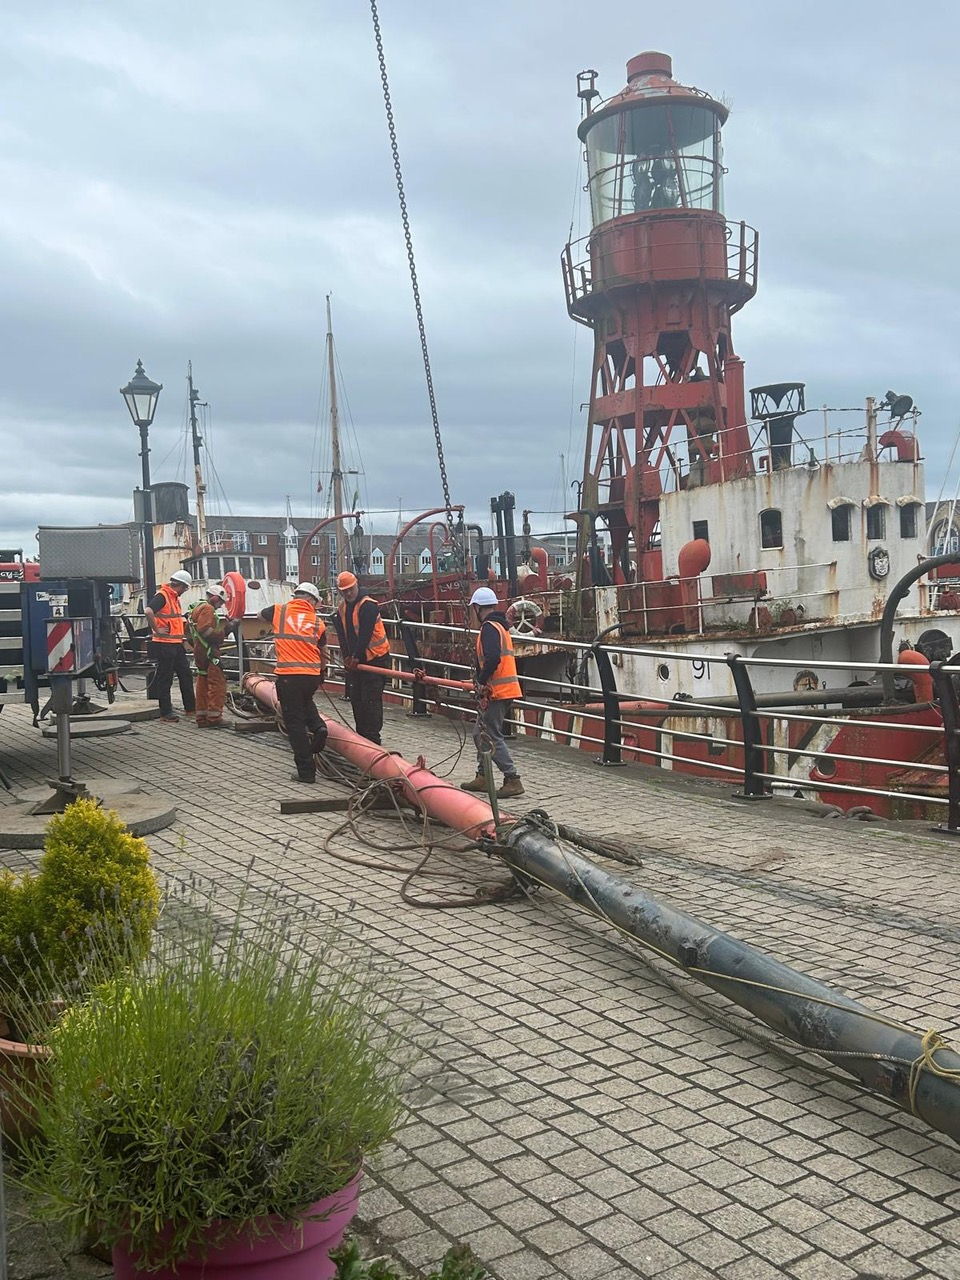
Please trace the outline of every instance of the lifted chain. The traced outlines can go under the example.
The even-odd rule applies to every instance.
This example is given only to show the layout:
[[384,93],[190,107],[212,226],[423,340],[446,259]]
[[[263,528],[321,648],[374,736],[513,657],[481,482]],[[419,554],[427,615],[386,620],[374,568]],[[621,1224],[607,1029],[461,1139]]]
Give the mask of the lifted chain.
[[405,191],[378,11],[376,0],[370,0],[371,12],[377,51],[386,115],[411,282],[417,318],[427,388],[434,431],[450,541],[456,548],[457,542],[454,530],[454,519],[431,368]]

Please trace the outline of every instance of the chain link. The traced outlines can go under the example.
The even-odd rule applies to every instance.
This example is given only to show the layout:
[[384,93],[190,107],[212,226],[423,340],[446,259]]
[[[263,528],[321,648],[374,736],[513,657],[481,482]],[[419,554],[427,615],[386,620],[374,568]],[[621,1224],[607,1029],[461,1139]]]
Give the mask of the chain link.
[[422,352],[424,370],[435,437],[450,542],[456,550],[457,540],[454,530],[454,520],[429,354],[409,217],[407,206],[396,131],[377,4],[376,0],[370,0],[371,10],[391,149],[411,282]]

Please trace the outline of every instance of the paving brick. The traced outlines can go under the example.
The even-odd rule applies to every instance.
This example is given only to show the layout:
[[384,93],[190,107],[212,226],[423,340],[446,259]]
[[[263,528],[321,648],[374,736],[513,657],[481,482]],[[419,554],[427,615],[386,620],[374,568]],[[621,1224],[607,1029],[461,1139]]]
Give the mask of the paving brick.
[[886,1204],[886,1208],[913,1223],[925,1226],[951,1216],[951,1210],[942,1204],[918,1193],[912,1192],[889,1200]]
[[746,1256],[720,1269],[716,1274],[724,1280],[783,1280],[784,1271],[763,1259],[755,1257]]
[[624,1213],[614,1213],[606,1217],[585,1225],[584,1232],[615,1253],[627,1246],[649,1235],[646,1225]]
[[684,1253],[702,1265],[710,1268],[710,1274],[715,1275],[717,1269],[745,1256],[747,1251],[744,1247],[734,1241],[712,1233],[708,1233],[685,1241],[679,1246]]
[[703,1221],[681,1209],[674,1209],[656,1217],[647,1219],[645,1225],[649,1231],[671,1244],[678,1245],[704,1233],[708,1229]]
[[921,1269],[919,1275],[941,1277],[945,1280],[960,1280],[960,1250],[946,1246],[942,1246],[916,1259]]
[[684,1255],[674,1247],[652,1236],[649,1236],[635,1244],[626,1246],[618,1251],[619,1257],[633,1267],[637,1275],[645,1280],[659,1278],[666,1270],[685,1262]]
[[577,1225],[583,1225],[593,1222],[599,1218],[608,1216],[611,1210],[606,1202],[587,1192],[581,1192],[576,1195],[567,1198],[556,1203],[554,1207],[557,1213]]
[[493,1224],[493,1220],[488,1213],[475,1205],[464,1203],[464,1204],[440,1211],[432,1215],[433,1221],[445,1232],[453,1237],[464,1236],[468,1233],[480,1230]]
[[522,1249],[522,1243],[515,1234],[502,1225],[495,1223],[485,1228],[464,1233],[463,1241],[471,1246],[476,1254],[487,1263],[495,1263],[499,1258],[511,1257]]
[[798,1260],[790,1264],[785,1273],[796,1280],[868,1280],[864,1273],[856,1271],[844,1263],[817,1253]]
[[[940,1242],[937,1237],[930,1232],[899,1219],[875,1228],[870,1232],[874,1240],[905,1256],[914,1258],[937,1248]],[[960,1250],[955,1250],[958,1261],[960,1264]]]
[[882,1245],[874,1245],[869,1249],[848,1259],[849,1264],[858,1270],[861,1274],[881,1276],[885,1280],[911,1280],[924,1274],[920,1267],[914,1262],[905,1258]]
[[811,1251],[809,1243],[778,1226],[773,1226],[746,1238],[742,1242],[749,1250],[782,1267]]
[[608,1273],[614,1265],[614,1261],[608,1253],[591,1243],[586,1243],[568,1252],[554,1256],[553,1263],[561,1275],[568,1276],[575,1280],[593,1280]]
[[837,1222],[828,1222],[803,1232],[804,1238],[817,1248],[835,1257],[843,1259],[870,1246],[873,1242],[869,1237],[854,1229]]

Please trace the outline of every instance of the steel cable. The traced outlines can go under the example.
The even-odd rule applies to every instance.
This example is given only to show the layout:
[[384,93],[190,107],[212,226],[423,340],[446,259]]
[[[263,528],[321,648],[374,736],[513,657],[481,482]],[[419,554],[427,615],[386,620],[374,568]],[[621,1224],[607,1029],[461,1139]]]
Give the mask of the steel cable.
[[453,512],[445,461],[439,419],[431,367],[405,190],[378,10],[376,0],[370,0],[371,13],[376,45],[386,116],[411,283],[421,346],[424,370],[436,445],[450,540],[456,546]]

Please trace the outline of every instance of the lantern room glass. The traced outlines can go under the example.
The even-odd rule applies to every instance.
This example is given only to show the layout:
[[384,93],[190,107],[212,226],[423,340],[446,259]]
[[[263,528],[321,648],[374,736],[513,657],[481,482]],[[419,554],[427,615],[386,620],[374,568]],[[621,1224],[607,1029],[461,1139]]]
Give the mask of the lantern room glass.
[[589,131],[586,140],[593,226],[625,214],[679,208],[722,212],[722,173],[720,120],[714,109],[690,102],[670,102],[629,108],[598,120]]

